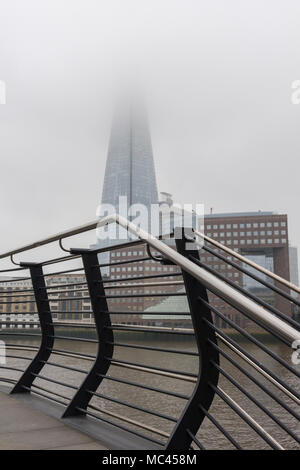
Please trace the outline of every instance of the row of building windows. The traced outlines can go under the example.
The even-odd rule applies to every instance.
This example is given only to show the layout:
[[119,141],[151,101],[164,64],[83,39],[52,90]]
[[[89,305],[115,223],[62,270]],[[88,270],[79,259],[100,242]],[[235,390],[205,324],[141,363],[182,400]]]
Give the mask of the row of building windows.
[[173,271],[173,267],[168,267],[154,266],[150,268],[149,266],[145,266],[144,268],[142,267],[136,268],[138,267],[124,267],[120,268],[120,267],[115,268],[113,267],[111,268],[111,272],[129,272],[133,271],[134,272],[146,270],[144,271],[159,271],[157,272],[163,271],[167,272],[171,271],[172,272]]
[[256,236],[266,236],[264,235],[271,236],[286,235],[286,230],[276,230],[274,231],[271,230],[267,231],[251,231],[243,232],[245,231],[237,232],[219,232],[221,233],[216,232],[210,233],[212,232],[208,232],[207,235],[209,237],[213,236],[214,237],[235,237]]
[[209,225],[211,224],[206,225],[206,229],[208,230],[213,229],[225,229],[223,228],[229,229],[234,228],[232,229],[245,228],[256,228],[261,227],[259,228],[272,227],[286,227],[286,222],[284,221],[280,221],[282,222],[269,222],[265,223],[265,222],[256,223],[252,223],[228,224],[217,224]]
[[135,256],[139,255],[140,256],[144,255],[144,253],[141,249],[140,251],[136,251],[130,252],[132,251],[124,252],[111,252],[111,257],[130,256]]
[[251,245],[255,245],[276,244],[285,244],[287,243],[287,239],[283,238],[283,239],[276,238],[274,239],[246,239],[248,240],[242,239],[238,240],[238,239],[233,240],[229,239],[222,240],[218,240],[221,244],[230,245],[246,245],[244,244]]

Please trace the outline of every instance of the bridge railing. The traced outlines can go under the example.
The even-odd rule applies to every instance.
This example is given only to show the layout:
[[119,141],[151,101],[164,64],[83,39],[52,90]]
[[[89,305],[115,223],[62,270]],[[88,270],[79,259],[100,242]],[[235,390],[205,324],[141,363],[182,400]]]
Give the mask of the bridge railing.
[[[214,245],[211,238],[198,248],[197,240],[204,235],[197,232],[189,235],[182,229],[176,232],[175,244],[172,248],[118,216],[101,220],[101,224],[117,222],[139,238],[128,243],[100,249],[73,249],[66,255],[38,263],[24,263],[5,272],[7,276],[18,275],[8,280],[0,279],[1,336],[6,341],[8,363],[0,366],[1,382],[12,384],[11,393],[29,393],[40,396],[61,406],[63,418],[82,416],[99,421],[99,426],[113,426],[132,438],[143,439],[150,448],[180,449],[197,448],[298,448],[300,440],[298,424],[300,396],[297,387],[300,374],[296,348],[300,336],[298,323],[274,306],[274,296],[263,298],[237,284],[227,275],[204,262],[201,256],[206,253],[230,267],[225,273],[238,272],[253,279],[268,291],[299,307],[299,300],[286,291],[294,288],[282,281],[283,289],[272,282],[273,273],[268,272],[271,282],[260,276],[261,270],[252,265],[250,270],[245,267],[248,261],[235,252],[229,253],[227,248]],[[12,258],[17,254],[58,241],[63,251],[62,239],[96,228],[97,221],[0,256]],[[139,255],[124,259],[111,256],[125,247],[134,249]],[[131,309],[134,300],[148,302],[156,306],[143,311]],[[125,278],[117,278],[112,271],[127,266]],[[156,267],[155,271],[135,270],[139,266]],[[158,271],[162,266],[172,266],[174,270]],[[130,300],[131,310],[125,308]]]

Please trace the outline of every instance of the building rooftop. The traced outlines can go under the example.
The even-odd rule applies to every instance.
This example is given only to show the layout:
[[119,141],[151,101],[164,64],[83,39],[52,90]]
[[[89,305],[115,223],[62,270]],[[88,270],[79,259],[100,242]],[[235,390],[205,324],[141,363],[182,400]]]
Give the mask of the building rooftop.
[[[189,308],[188,303],[186,296],[169,296],[160,302],[145,309],[145,312],[142,316],[143,319],[161,320],[168,319],[166,320],[175,319],[179,319],[179,317],[175,314],[184,312],[191,313]],[[155,316],[152,312],[165,312],[167,315],[159,315]],[[190,315],[180,317],[180,319],[190,319]],[[184,293],[186,289],[182,288],[182,289],[178,290],[178,293]],[[151,312],[153,314],[147,314],[147,312]]]
[[212,218],[241,217],[250,217],[263,216],[278,215],[278,213],[277,212],[269,211],[254,211],[252,212],[241,212],[225,213],[221,213],[205,214],[204,217],[207,218]]

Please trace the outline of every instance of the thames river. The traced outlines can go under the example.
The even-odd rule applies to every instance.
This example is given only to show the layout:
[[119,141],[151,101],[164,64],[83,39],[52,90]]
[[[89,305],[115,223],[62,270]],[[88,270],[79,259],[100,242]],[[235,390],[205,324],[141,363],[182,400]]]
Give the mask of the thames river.
[[[165,394],[139,388],[110,380],[104,380],[100,386],[98,392],[113,398],[174,417],[178,418],[186,402],[183,398],[171,397]],[[115,347],[114,358],[130,362],[176,370],[182,372],[198,373],[198,358],[193,356],[122,347]],[[219,386],[286,449],[296,449],[300,446],[278,425],[226,378],[220,374]],[[210,412],[235,439],[241,447],[248,449],[266,449],[270,448],[255,432],[236,415],[222,399],[216,396]],[[221,367],[281,421],[297,434],[300,430],[296,419],[291,415],[228,361],[221,357]],[[111,366],[109,372],[110,376],[186,395],[190,394],[195,384],[179,380],[121,367]],[[164,419],[98,397],[94,397],[91,403],[101,409],[122,415],[166,432],[170,432],[175,424]],[[141,345],[150,347],[180,349],[189,352],[197,350],[192,340],[184,341],[165,338],[155,339],[145,335],[124,336],[117,336],[116,341]],[[254,345],[237,337],[236,339],[252,355],[294,389],[299,390],[299,381],[295,376]],[[208,449],[230,449],[234,447],[206,417],[197,435],[202,445]],[[77,386],[82,382],[85,374],[47,365],[42,371],[42,375]],[[55,348],[85,354],[95,354],[97,345],[90,342],[56,339]],[[258,380],[296,411],[298,405],[237,356],[232,356],[239,363]],[[50,361],[72,367],[88,370],[93,362],[85,359],[52,355]],[[47,389],[69,397],[73,396],[75,390],[38,379],[34,383]],[[274,352],[291,364],[291,351],[285,346],[277,342],[270,341],[268,345]],[[39,340],[34,338],[10,337],[8,342],[30,346],[39,345]],[[24,360],[10,358],[7,364],[22,368],[25,364]],[[34,352],[9,351],[11,355],[23,355],[32,356]],[[15,372],[5,371],[5,375],[14,378],[19,375]],[[147,434],[160,440],[162,436]],[[115,419],[103,414],[104,418]],[[229,351],[226,346],[222,346],[225,351]],[[139,431],[145,433],[145,431],[135,427]],[[117,420],[118,423],[127,424]]]

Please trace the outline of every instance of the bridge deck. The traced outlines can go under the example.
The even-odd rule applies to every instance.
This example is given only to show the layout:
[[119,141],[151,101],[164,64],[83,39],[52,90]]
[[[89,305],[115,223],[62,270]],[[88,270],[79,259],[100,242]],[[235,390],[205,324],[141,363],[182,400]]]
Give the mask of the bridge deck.
[[28,450],[33,449],[38,450],[42,449],[69,450],[75,449],[92,450],[105,450],[106,448],[98,441],[90,437],[86,434],[78,430],[72,428],[66,425],[60,420],[54,417],[50,416],[39,410],[35,409],[25,402],[15,397],[4,392],[0,391],[0,450],[15,450],[20,449]]

